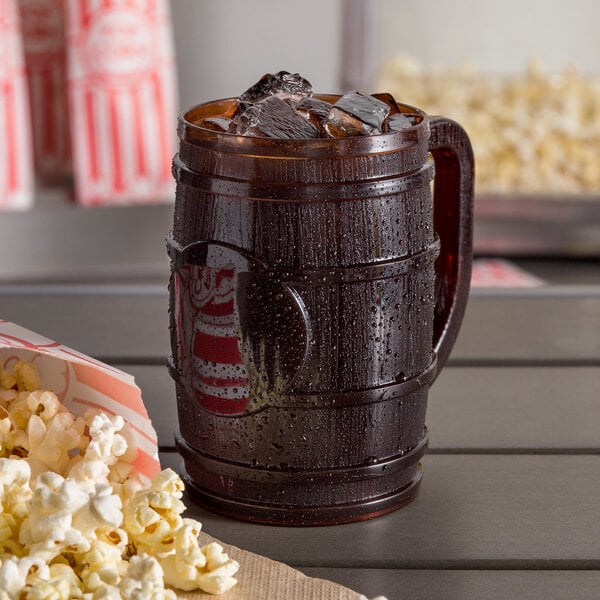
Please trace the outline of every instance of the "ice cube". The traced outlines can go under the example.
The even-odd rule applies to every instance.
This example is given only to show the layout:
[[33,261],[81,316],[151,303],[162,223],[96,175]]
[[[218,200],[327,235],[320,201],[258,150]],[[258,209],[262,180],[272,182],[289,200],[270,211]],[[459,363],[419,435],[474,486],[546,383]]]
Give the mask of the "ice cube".
[[222,132],[228,132],[233,129],[234,125],[232,120],[228,118],[224,117],[215,117],[211,118],[207,118],[203,120],[199,123],[199,126],[208,129],[215,131]]
[[254,84],[238,97],[241,103],[252,103],[257,102],[271,95],[271,91],[274,75],[269,73],[264,75]]
[[248,101],[242,101],[238,99],[236,106],[233,112],[232,117],[234,119],[240,115],[251,106],[253,105],[253,103]]
[[389,116],[401,112],[393,96],[389,93],[376,93],[371,96],[381,101],[388,105],[390,109]]
[[237,134],[246,136],[280,138],[302,139],[319,137],[317,128],[299,114],[278,96],[270,96],[251,106],[237,118]]
[[398,113],[391,116],[387,119],[384,124],[384,131],[389,132],[397,132],[412,127],[417,121],[417,116],[410,114]]
[[277,96],[283,99],[289,99],[293,101],[298,101],[305,97],[310,97],[312,94],[312,85],[297,73],[293,74],[286,71],[281,71],[274,74],[266,74],[257,82],[242,94],[238,97],[241,102],[247,102],[256,103],[270,96]]
[[325,127],[329,135],[336,137],[355,136],[377,134],[382,132],[381,128],[384,120],[389,114],[390,108],[387,104],[378,99],[356,91],[352,91],[341,97],[332,107],[329,113]]
[[325,123],[332,106],[330,103],[313,97],[307,97],[300,100],[296,106],[296,111],[315,126],[321,134],[326,135],[325,128]]

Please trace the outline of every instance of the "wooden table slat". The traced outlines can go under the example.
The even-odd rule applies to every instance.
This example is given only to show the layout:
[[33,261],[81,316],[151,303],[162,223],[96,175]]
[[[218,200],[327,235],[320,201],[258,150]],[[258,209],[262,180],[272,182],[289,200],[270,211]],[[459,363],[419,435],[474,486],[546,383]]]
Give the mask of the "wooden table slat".
[[517,600],[598,600],[598,591],[600,587],[600,571],[545,571],[533,570],[529,571],[449,570],[345,569],[319,568],[302,568],[307,575],[337,582],[366,595],[371,598],[377,595],[385,595],[390,600],[408,599],[413,600],[506,600],[510,598]]
[[[478,364],[487,362],[582,363],[600,364],[600,295],[591,294],[578,296],[529,296],[525,297],[497,296],[474,296],[470,299],[462,329],[451,357],[454,362]],[[3,293],[0,285],[0,316],[98,358],[114,361],[130,359],[149,362],[163,362],[169,350],[166,288],[139,286],[139,293],[118,291],[99,294],[44,293],[40,290],[19,294],[10,287],[10,293]]]
[[[226,542],[299,567],[475,569],[600,569],[600,520],[598,516],[598,499],[600,495],[600,456],[515,456],[429,455],[424,458],[424,476],[420,494],[414,502],[397,512],[370,521],[339,526],[311,528],[291,528],[256,525],[219,516],[198,507],[188,498],[189,515],[203,522],[208,533]],[[162,465],[178,468],[181,460],[175,452],[161,454]]]
[[[431,389],[427,417],[427,422],[430,434],[430,451],[506,452],[511,451],[534,452],[600,452],[600,367],[548,367],[544,368],[516,367],[465,368],[447,366]],[[134,375],[142,391],[145,402],[158,434],[160,446],[173,448],[173,434],[178,422],[174,386],[165,366],[142,366],[118,364],[116,366]]]

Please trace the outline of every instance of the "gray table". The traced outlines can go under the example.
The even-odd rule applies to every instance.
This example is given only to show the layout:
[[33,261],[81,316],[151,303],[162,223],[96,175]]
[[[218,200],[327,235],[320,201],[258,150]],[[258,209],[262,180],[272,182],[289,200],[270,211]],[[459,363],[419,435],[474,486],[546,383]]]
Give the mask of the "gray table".
[[[473,292],[461,334],[449,363],[431,391],[428,420],[432,444],[424,462],[424,479],[418,499],[400,511],[371,521],[342,526],[307,529],[252,525],[217,516],[191,505],[189,513],[203,522],[205,530],[222,540],[287,563],[313,575],[335,580],[370,596],[385,594],[389,599],[468,600],[533,599],[598,600],[600,592],[600,285],[581,287],[547,286],[534,291]],[[180,460],[173,447],[173,432],[176,422],[174,388],[164,365],[168,349],[166,290],[163,285],[0,285],[0,315],[135,374],[158,432],[163,464],[177,468]]]

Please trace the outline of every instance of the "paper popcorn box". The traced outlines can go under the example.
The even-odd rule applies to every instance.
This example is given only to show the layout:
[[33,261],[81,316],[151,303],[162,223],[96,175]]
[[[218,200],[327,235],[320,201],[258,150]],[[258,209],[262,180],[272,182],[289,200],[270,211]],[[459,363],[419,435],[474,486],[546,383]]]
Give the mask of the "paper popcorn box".
[[67,32],[68,84],[76,201],[83,205],[130,204],[163,201],[173,197],[174,185],[170,172],[175,146],[176,89],[173,44],[168,0],[137,0],[130,2],[118,2],[103,0],[65,0]]
[[22,41],[16,0],[0,0],[0,137],[0,209],[27,209],[33,204],[33,166],[31,152],[31,136],[29,120],[29,106],[23,56]]
[[147,484],[152,477],[160,471],[157,436],[142,400],[141,393],[132,376],[12,323],[1,320],[0,325],[0,367],[10,370],[11,365],[20,359],[32,362],[38,371],[43,387],[54,391],[64,406],[76,416],[81,416],[90,408],[101,410],[109,415],[118,414],[128,423],[139,452],[133,464],[142,483]]
[[64,17],[64,0],[19,0],[20,15],[31,112],[31,122],[33,133],[32,143],[36,175],[42,182],[54,182],[63,179],[72,172],[67,101],[65,28]]

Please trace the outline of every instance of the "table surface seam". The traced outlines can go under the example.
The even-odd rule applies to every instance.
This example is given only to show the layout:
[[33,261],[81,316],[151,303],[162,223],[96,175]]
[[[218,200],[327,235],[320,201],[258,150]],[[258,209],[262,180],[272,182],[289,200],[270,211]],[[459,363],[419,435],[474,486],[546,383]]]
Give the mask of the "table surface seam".
[[355,566],[333,561],[289,561],[290,566],[299,569],[307,568],[350,569],[410,570],[421,571],[425,570],[442,571],[561,571],[593,571],[600,570],[600,559],[566,559],[456,559],[424,560],[383,560],[379,561],[363,560],[360,565]]

